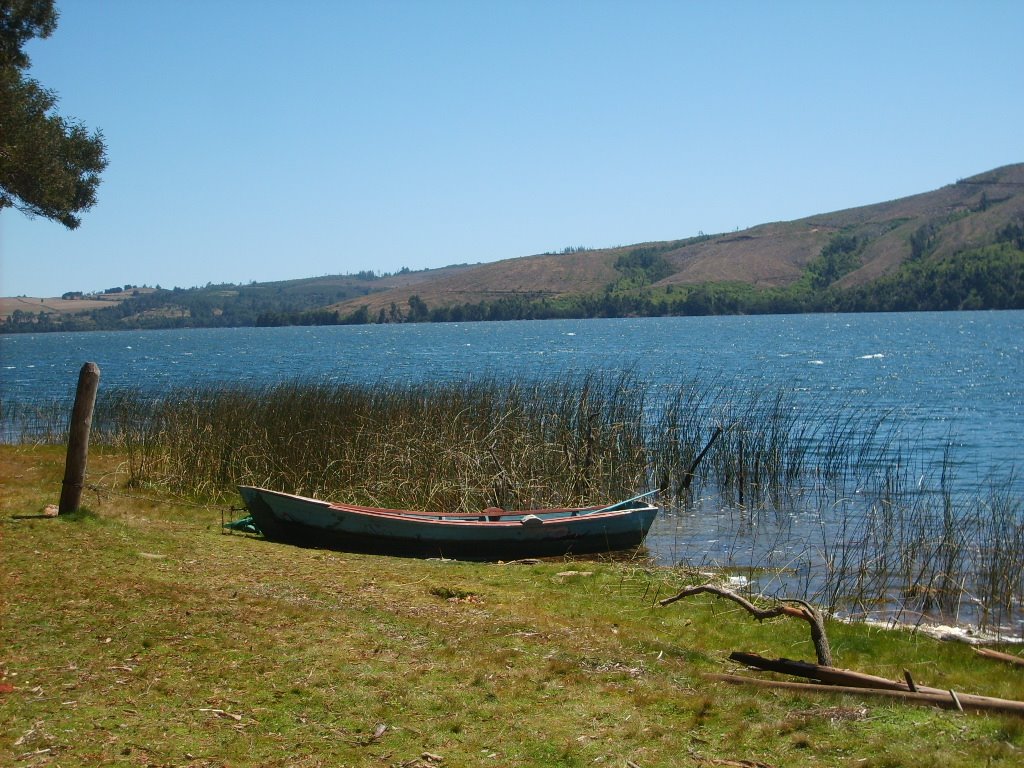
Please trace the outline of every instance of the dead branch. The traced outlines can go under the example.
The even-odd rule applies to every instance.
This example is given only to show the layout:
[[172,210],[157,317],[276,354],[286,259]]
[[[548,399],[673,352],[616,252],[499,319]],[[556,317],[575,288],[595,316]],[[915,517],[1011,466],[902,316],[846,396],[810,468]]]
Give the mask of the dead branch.
[[[709,583],[685,589],[674,596],[660,600],[659,605],[666,606],[687,597],[705,593],[731,600],[742,607],[759,621],[783,615],[801,619],[808,622],[819,665],[832,666],[832,656],[821,614],[809,604],[801,600],[792,600],[780,602],[768,609],[760,608],[736,593],[716,584]],[[787,605],[786,602],[796,603],[796,605]]]
[[745,684],[769,688],[784,689],[807,692],[886,697],[947,708],[967,710],[988,711],[1024,716],[1024,701],[1009,700],[983,696],[945,691],[934,693],[919,691],[915,693],[905,690],[882,689],[770,680],[725,674],[705,674],[707,679],[737,684]]
[[[736,651],[730,654],[730,659],[751,668],[802,677],[828,685],[874,689],[884,689],[947,695],[947,690],[915,685],[911,687],[909,683],[845,669],[782,658],[772,659],[757,654]],[[910,672],[904,672],[908,677]]]
[[984,648],[974,648],[975,652],[980,655],[989,658],[1002,661],[1019,666],[1024,666],[1024,658],[1015,655]]

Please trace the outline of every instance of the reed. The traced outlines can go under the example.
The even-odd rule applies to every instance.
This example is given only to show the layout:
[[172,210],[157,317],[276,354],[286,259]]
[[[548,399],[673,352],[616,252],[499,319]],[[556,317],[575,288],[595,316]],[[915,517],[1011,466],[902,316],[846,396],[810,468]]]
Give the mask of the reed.
[[856,618],[880,618],[914,624],[937,620],[958,624],[971,622],[983,628],[1016,635],[1024,598],[1024,511],[1011,478],[991,479],[987,488],[975,494],[953,491],[948,474],[940,474],[937,487],[929,487],[926,475],[916,473],[918,485],[907,484],[907,468],[892,466],[875,487],[864,485],[857,493],[818,507],[819,541],[808,549],[809,571],[818,575],[804,583],[805,595],[829,611]]
[[174,491],[214,497],[232,492],[236,484],[254,484],[373,505],[475,511],[487,506],[522,507],[536,504],[565,505],[628,495],[646,482],[647,460],[642,417],[645,391],[627,376],[606,380],[593,375],[547,383],[481,381],[446,384],[355,386],[323,383],[293,382],[255,389],[226,387],[182,389],[154,401],[130,391],[113,392],[100,414],[99,438],[125,451],[135,482],[161,484]]
[[[657,487],[668,516],[731,509],[722,535],[734,541],[725,562],[686,563],[743,569],[748,576],[773,572],[768,582],[780,592],[811,599],[834,613],[919,620],[926,613],[1006,628],[1018,620],[1024,600],[1024,517],[1013,480],[994,480],[984,495],[959,492],[952,449],[934,466],[917,457],[894,414],[871,415],[853,406],[798,407],[791,393],[699,377],[657,391],[635,375],[586,373],[541,381],[484,379],[416,384],[353,385],[321,381],[294,381],[265,386],[185,387],[156,395],[133,389],[100,390],[92,438],[124,455],[132,486],[154,486],[178,494],[218,500],[232,499],[239,483],[360,504],[473,512],[491,506],[510,508],[580,505],[619,499]],[[54,407],[13,409],[8,403],[0,413],[4,431],[18,441],[61,442],[67,419]]]
[[65,441],[67,434],[67,421],[70,411],[70,403],[54,402],[25,402],[8,398],[0,398],[0,442],[11,444],[51,444]]

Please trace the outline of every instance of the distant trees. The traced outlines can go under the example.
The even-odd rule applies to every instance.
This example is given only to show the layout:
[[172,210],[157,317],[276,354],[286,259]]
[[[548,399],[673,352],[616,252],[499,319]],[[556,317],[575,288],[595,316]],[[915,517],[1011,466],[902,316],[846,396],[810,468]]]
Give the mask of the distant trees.
[[659,246],[635,247],[617,258],[613,267],[624,276],[615,286],[620,289],[634,287],[640,287],[655,283],[674,273],[676,269],[664,258],[664,253],[672,247]]
[[909,262],[897,273],[837,295],[834,306],[835,311],[897,311],[995,309],[1024,309],[1024,251],[1006,242],[959,254],[949,259],[938,261]]
[[408,298],[409,309],[408,322],[426,322],[429,318],[429,310],[426,304],[419,296],[414,294]]
[[368,305],[362,305],[359,309],[342,319],[340,323],[350,325],[362,325],[367,324],[370,322]]
[[1007,224],[997,232],[996,243],[1008,243],[1017,249],[1024,251],[1024,219]]
[[[660,285],[650,283],[662,267],[663,256],[640,248],[627,253],[617,265],[622,277],[594,293],[554,296],[512,291],[493,299],[455,305],[431,306],[417,293],[402,303],[377,304],[352,301],[371,293],[358,277],[347,283],[211,285],[204,288],[139,291],[105,307],[74,314],[18,310],[0,324],[0,332],[29,332],[156,328],[415,323],[686,315],[769,314],[988,309],[1024,309],[1024,220],[1014,219],[995,232],[993,244],[942,258],[909,259],[894,273],[865,285],[844,289],[835,288],[835,278],[857,264],[863,243],[845,235],[834,238],[798,281],[785,287],[759,288],[744,282]],[[344,315],[327,307],[346,301],[357,308]],[[68,292],[64,298],[81,297],[81,292]],[[108,289],[125,293],[131,286]]]
[[0,0],[0,209],[12,207],[30,216],[43,216],[74,230],[80,223],[79,214],[95,205],[101,172],[107,167],[106,148],[100,130],[90,132],[82,123],[67,120],[54,112],[58,96],[25,74],[30,62],[22,47],[33,38],[48,38],[56,27],[58,15],[52,0]]
[[929,222],[919,227],[910,237],[911,253],[910,259],[917,260],[925,256],[934,246],[937,242],[937,237],[939,230],[939,226],[934,222]]
[[807,274],[811,287],[815,289],[825,289],[837,280],[860,266],[859,252],[863,244],[861,240],[854,235],[850,234],[837,233],[822,250],[818,258],[811,262],[807,268]]

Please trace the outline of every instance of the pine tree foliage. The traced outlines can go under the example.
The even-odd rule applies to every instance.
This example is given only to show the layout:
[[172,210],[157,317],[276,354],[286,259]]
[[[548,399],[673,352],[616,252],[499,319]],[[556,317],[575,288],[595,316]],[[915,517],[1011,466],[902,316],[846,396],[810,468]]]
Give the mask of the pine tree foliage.
[[91,131],[79,122],[66,119],[56,112],[57,96],[28,75],[29,60],[22,47],[32,38],[47,38],[55,29],[58,17],[53,0],[0,0],[0,210],[13,207],[31,217],[40,216],[56,221],[71,229],[79,227],[81,213],[95,205],[101,172],[107,167],[106,149],[101,130]]

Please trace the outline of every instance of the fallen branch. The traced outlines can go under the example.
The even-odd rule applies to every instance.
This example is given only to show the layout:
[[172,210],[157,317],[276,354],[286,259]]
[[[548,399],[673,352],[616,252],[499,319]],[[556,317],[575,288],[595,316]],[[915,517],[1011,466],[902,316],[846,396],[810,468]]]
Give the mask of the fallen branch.
[[995,712],[1024,716],[1024,702],[946,691],[935,693],[919,691],[915,693],[907,690],[899,690],[832,685],[784,681],[776,681],[725,674],[705,674],[707,679],[735,684],[746,684],[760,687],[808,692],[883,697],[953,709]]
[[801,600],[788,600],[798,605],[787,605],[783,601],[768,609],[760,608],[736,593],[723,587],[711,583],[685,589],[674,596],[660,600],[659,605],[666,606],[687,597],[705,593],[731,600],[742,607],[759,621],[784,615],[805,620],[810,625],[811,637],[819,664],[827,666],[832,665],[832,656],[821,614],[809,604]]
[[1024,666],[1024,658],[1013,654],[1005,653],[984,648],[974,648],[974,651],[979,655],[989,658],[1002,661],[1020,666]]
[[753,653],[733,652],[728,658],[752,668],[792,675],[818,681],[829,685],[873,689],[884,689],[908,692],[920,692],[947,695],[946,690],[917,685],[911,687],[908,682],[891,680],[881,677],[855,671],[787,659],[769,659]]

